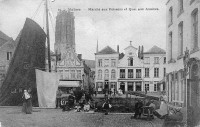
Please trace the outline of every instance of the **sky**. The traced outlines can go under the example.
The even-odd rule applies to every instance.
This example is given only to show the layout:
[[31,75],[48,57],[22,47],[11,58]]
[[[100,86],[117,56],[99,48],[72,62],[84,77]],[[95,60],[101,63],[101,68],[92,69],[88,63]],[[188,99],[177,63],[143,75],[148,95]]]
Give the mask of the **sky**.
[[[130,45],[130,41],[132,41],[132,45],[137,48],[141,45],[145,46],[144,47],[144,51],[146,51],[155,45],[163,49],[166,49],[166,0],[56,0],[53,2],[49,0],[49,4],[50,16],[49,20],[50,24],[50,36],[51,50],[55,51],[54,50],[55,36],[55,26],[56,16],[59,9],[64,10],[68,10],[70,7],[74,13],[75,19],[75,32],[76,54],[82,54],[83,59],[87,59],[94,60],[95,56],[94,53],[96,52],[97,40],[98,44],[99,51],[105,47],[109,46],[115,50],[117,50],[117,45],[119,45],[120,52],[124,52],[124,49]],[[26,17],[31,18],[39,24],[46,32],[45,25],[45,15],[44,0],[0,0],[0,30],[9,36],[15,39],[23,27]],[[88,9],[92,7],[93,11]],[[113,8],[113,10],[108,8]]]

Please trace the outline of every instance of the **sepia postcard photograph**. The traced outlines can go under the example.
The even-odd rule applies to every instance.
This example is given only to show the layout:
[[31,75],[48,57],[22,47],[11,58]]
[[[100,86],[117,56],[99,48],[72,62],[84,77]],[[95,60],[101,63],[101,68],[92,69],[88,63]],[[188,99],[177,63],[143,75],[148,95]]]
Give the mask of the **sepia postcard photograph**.
[[200,4],[200,0],[0,0],[0,127],[200,127],[200,36],[199,14]]

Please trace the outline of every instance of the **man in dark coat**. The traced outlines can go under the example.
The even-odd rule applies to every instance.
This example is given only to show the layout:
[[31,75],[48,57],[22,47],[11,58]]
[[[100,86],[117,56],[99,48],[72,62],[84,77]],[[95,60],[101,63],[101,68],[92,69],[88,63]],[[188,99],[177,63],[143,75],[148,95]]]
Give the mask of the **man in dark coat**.
[[102,107],[105,111],[105,115],[108,115],[109,110],[111,107],[111,105],[108,99],[107,99],[103,105]]
[[138,118],[138,115],[140,119],[141,117],[143,104],[141,100],[137,100],[136,104],[135,105],[135,113],[134,118],[138,119],[136,118]]

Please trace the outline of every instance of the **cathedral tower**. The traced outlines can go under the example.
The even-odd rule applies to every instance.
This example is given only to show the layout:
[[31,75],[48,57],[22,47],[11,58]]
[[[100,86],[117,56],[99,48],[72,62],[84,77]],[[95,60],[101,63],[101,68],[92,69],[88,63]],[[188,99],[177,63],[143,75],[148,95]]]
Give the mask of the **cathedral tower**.
[[59,53],[63,54],[67,48],[72,48],[76,53],[75,48],[75,31],[74,20],[75,18],[73,12],[71,12],[64,10],[60,10],[59,8],[56,19],[56,23],[55,40],[55,52],[56,50],[58,54]]

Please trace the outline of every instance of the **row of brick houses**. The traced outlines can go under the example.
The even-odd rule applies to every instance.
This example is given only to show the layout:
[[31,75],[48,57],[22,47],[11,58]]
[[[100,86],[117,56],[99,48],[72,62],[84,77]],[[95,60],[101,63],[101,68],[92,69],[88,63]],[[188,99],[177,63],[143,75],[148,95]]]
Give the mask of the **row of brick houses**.
[[167,8],[167,29],[166,33],[167,38],[166,42],[167,46],[167,74],[166,79],[168,98],[169,103],[177,107],[181,107],[187,111],[184,115],[184,118],[187,122],[187,126],[194,127],[200,125],[200,94],[199,96],[200,90],[200,85],[199,81],[200,77],[200,54],[199,47],[200,43],[199,39],[200,33],[200,27],[199,23],[200,19],[199,13],[200,5],[199,0],[168,0],[166,4]]
[[95,63],[96,61],[95,68],[96,75],[95,82],[95,87],[98,92],[100,92],[104,89],[118,90],[121,89],[124,93],[127,91],[145,91],[146,88],[148,92],[153,92],[162,91],[166,88],[163,82],[162,86],[160,82],[164,78],[166,70],[165,67],[166,60],[165,53],[166,55],[165,50],[162,49],[156,46],[154,46],[146,52],[144,52],[140,58],[140,54],[138,52],[139,49],[135,48],[131,43],[128,47],[124,49],[125,53],[122,58],[119,52],[119,46],[117,47],[117,51],[108,46],[107,46],[100,51],[97,50],[97,53],[95,53]]

